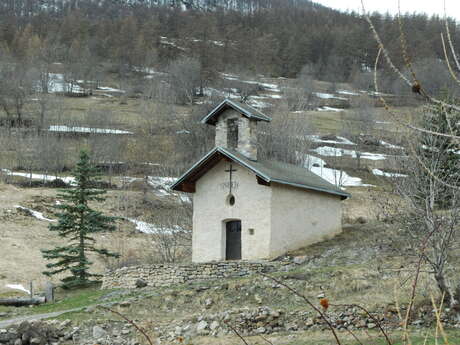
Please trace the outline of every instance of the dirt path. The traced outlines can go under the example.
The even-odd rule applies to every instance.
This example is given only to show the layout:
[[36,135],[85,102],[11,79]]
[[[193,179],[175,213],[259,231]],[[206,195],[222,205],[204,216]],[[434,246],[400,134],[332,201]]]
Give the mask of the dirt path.
[[0,329],[6,328],[7,327],[16,323],[19,323],[25,321],[35,321],[50,318],[56,317],[66,313],[71,312],[79,311],[85,308],[86,307],[79,307],[81,308],[76,308],[67,310],[54,312],[50,313],[38,314],[26,316],[23,316],[11,319],[4,320],[0,320]]

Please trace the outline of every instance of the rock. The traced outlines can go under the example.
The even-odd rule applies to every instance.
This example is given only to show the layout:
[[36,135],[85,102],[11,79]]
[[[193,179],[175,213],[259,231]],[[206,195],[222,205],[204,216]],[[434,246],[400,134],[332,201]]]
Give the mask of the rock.
[[212,299],[211,298],[207,298],[204,303],[206,308],[210,308],[213,304],[214,303]]
[[272,310],[271,312],[270,310],[270,316],[274,318],[278,318],[280,317],[280,313],[281,312]]
[[212,331],[216,330],[219,326],[219,322],[218,322],[214,320],[212,323],[211,321],[210,328]]
[[130,334],[130,330],[124,329],[122,329],[121,332],[122,335],[126,335]]
[[63,329],[67,327],[71,324],[71,320],[69,320],[67,319],[60,323],[58,328],[61,329]]
[[261,299],[260,295],[256,294],[254,296],[255,301],[259,304],[262,304],[262,297]]
[[356,221],[358,222],[356,223],[363,224],[364,224],[368,222],[368,221],[365,217],[361,216],[359,217],[358,217]]
[[12,334],[8,333],[7,330],[3,329],[1,330],[0,331],[0,343],[8,343],[11,339],[12,341]]
[[364,320],[360,320],[356,325],[356,327],[361,328],[365,328],[366,326],[366,322]]
[[96,311],[96,307],[95,306],[92,306],[85,308],[85,312],[90,313],[94,313]]
[[201,335],[205,335],[209,333],[208,329],[207,331],[208,325],[209,324],[205,321],[203,320],[199,322],[196,327],[197,334]]
[[30,345],[38,345],[42,344],[42,339],[40,338],[35,337],[30,340]]
[[127,301],[124,301],[119,304],[121,306],[119,307],[126,308],[131,306],[131,302]]
[[103,338],[107,336],[107,332],[99,326],[94,326],[92,332],[93,338],[95,339],[99,339]]
[[256,333],[258,334],[262,334],[266,332],[266,328],[264,327],[260,327],[256,329]]
[[374,323],[368,323],[367,326],[368,329],[372,329],[378,326]]
[[16,339],[14,343],[14,345],[22,345],[23,344],[21,339]]
[[293,258],[293,263],[299,265],[300,265],[306,262],[307,258],[307,256],[297,256]]
[[146,281],[142,279],[141,280],[140,278],[136,280],[135,284],[136,288],[142,288],[147,286],[148,285]]

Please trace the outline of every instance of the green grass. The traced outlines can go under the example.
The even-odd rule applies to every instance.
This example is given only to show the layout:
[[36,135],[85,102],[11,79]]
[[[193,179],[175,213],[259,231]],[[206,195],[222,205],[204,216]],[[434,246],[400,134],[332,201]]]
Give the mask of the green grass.
[[[44,304],[33,307],[13,308],[15,307],[0,307],[0,312],[11,312],[16,311],[15,316],[49,313],[78,308],[82,308],[96,304],[99,302],[101,297],[107,294],[114,290],[101,290],[97,287],[88,288],[68,291],[62,290],[58,291],[56,295],[56,302],[51,304]],[[116,301],[116,298],[112,299]],[[107,300],[108,302],[113,300]]]

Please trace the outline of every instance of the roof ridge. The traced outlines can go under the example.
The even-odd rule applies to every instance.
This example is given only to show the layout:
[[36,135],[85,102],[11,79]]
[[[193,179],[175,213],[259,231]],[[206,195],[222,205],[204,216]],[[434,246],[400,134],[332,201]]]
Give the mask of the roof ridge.
[[252,119],[269,122],[271,121],[271,118],[260,111],[254,108],[248,104],[239,102],[226,98],[216,106],[205,116],[203,118],[200,122],[207,124],[214,124],[213,122],[214,118],[220,114],[226,105],[231,107],[239,112],[244,116],[250,119]]

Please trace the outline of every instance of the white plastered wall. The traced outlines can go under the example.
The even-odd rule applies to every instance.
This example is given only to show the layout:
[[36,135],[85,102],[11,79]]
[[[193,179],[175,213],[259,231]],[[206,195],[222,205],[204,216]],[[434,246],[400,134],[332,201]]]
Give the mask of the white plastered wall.
[[270,257],[274,258],[285,253],[287,251],[297,249],[332,237],[342,231],[341,222],[341,201],[340,197],[324,193],[315,192],[280,184],[272,183],[271,187],[272,191],[271,237],[270,252]]
[[[231,207],[226,201],[229,191],[227,183],[229,182],[229,173],[224,171],[229,168],[229,162],[222,160],[196,182],[194,198],[193,229],[192,247],[193,251],[192,262],[204,262],[225,260],[225,220],[241,220],[242,232],[242,259],[246,260],[266,258],[270,257],[270,231],[272,218],[270,214],[272,190],[270,187],[259,185],[254,174],[247,169],[235,163],[231,164],[237,171],[233,173],[233,181],[237,183],[237,187],[233,189],[232,193],[235,197],[235,204]],[[255,234],[251,235],[249,229],[253,229]]]

